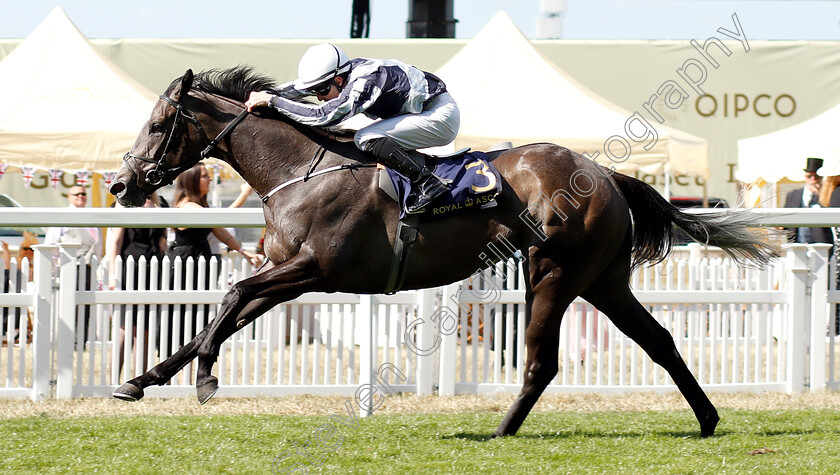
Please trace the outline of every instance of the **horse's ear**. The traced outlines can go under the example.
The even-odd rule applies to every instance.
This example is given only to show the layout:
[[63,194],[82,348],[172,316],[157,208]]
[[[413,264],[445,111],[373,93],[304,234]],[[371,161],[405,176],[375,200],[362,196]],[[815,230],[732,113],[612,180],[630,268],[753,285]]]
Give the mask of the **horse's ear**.
[[173,96],[173,100],[180,101],[182,97],[186,95],[189,91],[192,85],[194,76],[192,70],[188,69],[182,77],[180,83],[180,87],[175,90]]
[[182,78],[181,84],[181,88],[182,94],[186,94],[190,89],[192,85],[194,75],[192,70],[188,69]]

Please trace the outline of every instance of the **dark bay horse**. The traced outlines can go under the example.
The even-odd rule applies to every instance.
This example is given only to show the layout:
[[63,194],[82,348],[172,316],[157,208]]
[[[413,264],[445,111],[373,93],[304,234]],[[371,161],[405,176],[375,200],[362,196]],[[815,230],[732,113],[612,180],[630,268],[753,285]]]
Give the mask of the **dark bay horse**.
[[[670,335],[636,299],[628,286],[632,268],[643,263],[663,259],[670,251],[675,224],[697,241],[721,247],[741,261],[763,264],[773,258],[777,250],[763,235],[745,228],[743,214],[730,212],[697,215],[680,212],[644,182],[605,169],[575,152],[553,144],[532,144],[502,152],[494,161],[505,185],[496,207],[448,219],[424,222],[410,255],[403,289],[419,289],[456,282],[487,266],[485,252],[489,244],[521,250],[524,256],[528,325],[526,331],[527,358],[523,389],[492,436],[514,435],[558,369],[559,326],[566,307],[581,295],[645,350],[670,375],[699,420],[702,436],[712,436],[720,417],[682,359]],[[399,209],[378,187],[375,168],[350,167],[283,188],[265,199],[265,252],[269,263],[258,274],[235,284],[223,300],[219,314],[191,342],[146,373],[124,384],[113,395],[130,401],[143,398],[143,387],[165,384],[193,358],[199,357],[196,382],[199,401],[204,404],[219,387],[211,372],[223,342],[235,332],[281,302],[312,292],[382,293],[387,286]],[[271,89],[275,84],[245,67],[185,75],[173,82],[157,103],[109,190],[126,206],[140,206],[148,195],[200,160],[208,149],[235,168],[262,198],[284,182],[305,175],[313,161],[318,169],[349,164],[371,164],[373,158],[357,149],[352,141],[335,139],[322,132],[284,119],[268,110],[245,115],[243,103],[251,91]]]

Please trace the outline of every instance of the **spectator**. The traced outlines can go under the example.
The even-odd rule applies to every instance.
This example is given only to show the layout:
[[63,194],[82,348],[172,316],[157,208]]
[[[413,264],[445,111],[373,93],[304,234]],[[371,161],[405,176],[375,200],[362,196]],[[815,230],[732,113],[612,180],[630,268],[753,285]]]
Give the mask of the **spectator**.
[[265,255],[264,245],[265,237],[265,228],[263,228],[261,234],[261,236],[256,248],[256,252],[264,257]]
[[[819,195],[822,182],[822,178],[817,171],[823,164],[823,160],[819,158],[808,158],[805,170],[805,187],[790,192],[786,197],[785,208],[803,208],[820,207],[819,199]],[[800,227],[790,230],[790,241],[798,243],[830,243],[833,241],[829,228],[818,228]]]
[[[248,197],[253,191],[252,187],[246,183],[240,184],[240,193],[228,207],[229,208],[238,208],[243,206],[246,202]],[[215,235],[211,233],[208,237],[208,240],[210,244],[211,251],[211,255],[221,258],[221,243]],[[225,228],[231,235],[235,237],[235,228]]]
[[[32,246],[39,244],[36,236],[30,232],[26,231],[23,234],[23,239],[20,244],[18,249],[17,262],[18,270],[22,269],[22,263],[24,259],[27,259],[29,266],[29,271],[28,280],[33,281],[34,266],[33,268],[34,252]],[[12,257],[8,245],[5,241],[0,241],[2,244],[2,250],[5,270],[9,270]]]
[[[262,257],[246,250],[225,228],[176,228],[174,241],[166,253],[173,263],[171,280],[174,285],[174,261],[178,256],[183,260],[181,266],[182,273],[181,288],[186,290],[187,274],[186,260],[191,257],[196,259],[193,275],[194,290],[209,288],[210,264],[212,257],[208,237],[211,233],[217,237],[221,243],[238,252],[254,266],[258,266],[262,262]],[[200,163],[180,174],[176,180],[173,203],[176,208],[204,208],[209,207],[207,200],[210,182],[210,177],[205,166]],[[191,320],[187,320],[185,314],[188,309],[182,306],[180,310],[180,328],[179,339],[172,349],[184,343],[187,336],[191,338],[196,332],[198,307],[193,305]],[[198,283],[199,269],[198,258],[205,257],[205,282]],[[170,311],[170,327],[173,337],[175,334],[172,325],[176,321]],[[190,323],[193,335],[187,335],[185,325]]]
[[[93,256],[101,258],[102,254],[100,246],[100,232],[98,228],[92,227],[53,227],[48,229],[45,238],[45,244],[58,245],[56,244],[71,242],[80,243],[81,245],[77,252],[77,257],[84,257],[88,264]],[[87,194],[85,188],[80,185],[75,185],[69,189],[67,196],[70,208],[84,208],[87,203]]]
[[[832,161],[821,167],[818,171],[819,174],[825,177],[820,192],[820,203],[822,207],[840,207],[840,188],[837,187],[840,182],[840,162],[836,161]],[[840,228],[836,227],[829,228],[833,239],[833,246],[832,251],[836,262],[840,262]],[[833,326],[829,321],[830,328],[833,327],[835,335],[840,335],[840,306],[832,305],[835,309]],[[833,290],[840,288],[840,271],[835,271],[834,282],[829,284]]]
[[[163,256],[166,249],[166,232],[164,228],[109,228],[106,240],[106,258],[108,265],[109,289],[116,290],[119,276],[122,289],[130,290],[149,289],[152,277],[151,266],[152,260],[160,260]],[[138,351],[137,328],[139,324],[139,318],[143,315],[143,327],[144,335],[142,349],[148,349],[150,311],[152,307],[148,305],[143,306],[133,305],[130,310],[134,316],[133,339],[133,354],[137,359]],[[123,365],[124,353],[126,314],[129,310],[127,306],[122,306],[118,309],[119,323],[119,333],[118,340],[120,369]],[[136,263],[133,272],[132,287],[127,287],[127,261],[129,257],[133,257]],[[146,199],[145,208],[161,207],[161,200],[156,192]],[[140,258],[145,256],[146,262],[145,282],[139,282]],[[123,264],[120,274],[116,272],[116,259],[117,255],[121,256]],[[146,358],[141,350],[139,358],[143,361],[143,371],[146,371]],[[155,277],[160,285],[159,274]],[[117,202],[114,207],[122,207]]]
[[[13,288],[15,293],[19,293],[23,291],[26,281],[32,282],[34,273],[33,261],[34,253],[32,246],[38,243],[37,239],[31,232],[24,232],[24,237],[19,246],[16,262],[17,266],[16,276],[11,274],[11,263],[12,259],[8,244],[4,241],[1,241],[4,266],[3,293],[9,293]],[[21,308],[14,308],[14,333],[10,334],[7,330],[10,308],[3,307],[2,327],[0,331],[3,335],[2,341],[5,345],[10,341],[18,342],[21,328],[20,320]],[[21,273],[24,259],[28,260],[29,266],[28,277],[25,282]],[[27,318],[27,343],[32,342],[32,329],[31,318]]]
[[[98,258],[102,257],[99,229],[94,227],[53,227],[48,229],[45,238],[45,244],[58,245],[56,244],[73,242],[82,244],[77,251],[77,257],[79,261],[77,277],[77,290],[92,290],[94,277],[91,272],[91,260],[94,256]],[[71,187],[67,195],[70,208],[85,208],[87,201],[87,194],[84,187],[78,184]],[[77,347],[80,340],[86,342],[93,336],[89,334],[90,306],[85,305],[83,316],[83,327],[81,322],[82,312],[77,313],[77,336],[82,329],[81,337],[77,337]]]

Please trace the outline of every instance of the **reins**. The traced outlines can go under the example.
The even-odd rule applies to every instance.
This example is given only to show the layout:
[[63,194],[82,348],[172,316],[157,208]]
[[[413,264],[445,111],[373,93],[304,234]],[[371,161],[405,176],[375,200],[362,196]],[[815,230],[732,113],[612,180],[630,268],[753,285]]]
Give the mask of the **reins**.
[[[160,158],[156,160],[150,157],[140,156],[127,152],[122,159],[125,163],[129,159],[143,161],[149,163],[155,163],[155,168],[146,173],[145,182],[152,186],[157,186],[164,182],[171,183],[175,177],[193,165],[183,166],[170,169],[163,169],[172,141],[176,135],[180,123],[179,119],[183,118],[197,127],[207,145],[199,154],[199,160],[206,158],[218,145],[222,140],[230,134],[237,125],[250,113],[246,108],[233,120],[213,139],[209,140],[201,122],[193,115],[185,110],[182,104],[173,100],[165,95],[158,96],[176,110],[171,131],[167,140]],[[136,167],[130,166],[133,171]]]
[[[146,173],[145,181],[152,186],[157,186],[164,182],[171,183],[176,176],[192,166],[184,166],[168,169],[163,168],[173,139],[177,133],[181,118],[190,122],[198,129],[207,145],[199,154],[199,160],[206,158],[245,118],[250,113],[246,107],[213,139],[209,140],[201,122],[184,108],[182,104],[173,100],[165,95],[158,96],[176,110],[171,130],[160,158],[156,160],[150,157],[140,156],[127,151],[122,161],[137,160],[155,164],[155,168]],[[304,175],[287,181],[270,190],[261,200],[264,204],[272,196],[281,190],[295,183],[308,180],[313,177],[336,171],[375,167],[377,164],[343,164],[316,171],[313,171],[319,161],[319,157],[323,158],[327,149],[322,143],[312,158]],[[129,166],[133,171],[138,167]],[[329,132],[324,136],[329,139]]]
[[200,154],[200,159],[204,159],[212,150],[216,148],[221,141],[230,134],[237,125],[242,122],[249,113],[248,109],[246,108],[232,121],[212,140],[208,144]]

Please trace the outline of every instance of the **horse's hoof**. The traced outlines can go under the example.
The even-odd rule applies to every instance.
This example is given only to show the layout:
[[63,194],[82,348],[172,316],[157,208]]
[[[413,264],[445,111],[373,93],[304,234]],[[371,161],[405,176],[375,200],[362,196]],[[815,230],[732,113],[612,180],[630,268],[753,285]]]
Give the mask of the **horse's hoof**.
[[112,393],[112,397],[126,401],[133,402],[140,400],[144,397],[144,393],[143,389],[136,385],[130,382],[126,382]]
[[494,432],[485,439],[488,440],[505,437],[509,435],[500,430],[497,430]]
[[197,386],[197,397],[200,404],[205,404],[208,400],[212,398],[214,394],[218,391],[218,380],[216,377],[210,376],[202,383]]
[[701,438],[710,437],[714,435],[716,427],[720,419],[720,418],[716,411],[707,415],[704,421],[701,421]]

